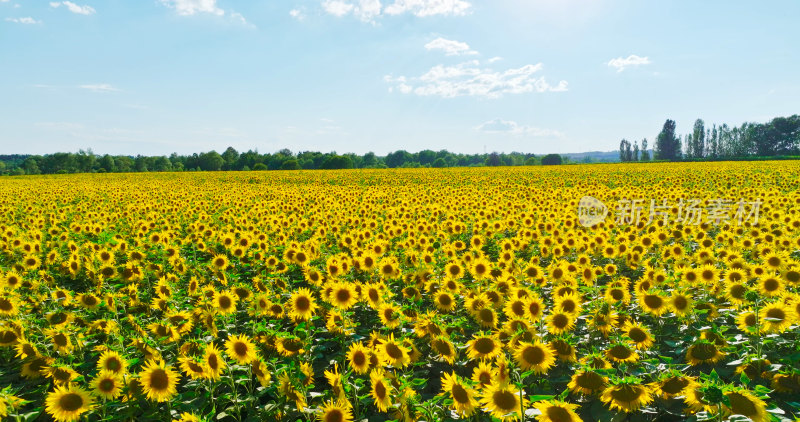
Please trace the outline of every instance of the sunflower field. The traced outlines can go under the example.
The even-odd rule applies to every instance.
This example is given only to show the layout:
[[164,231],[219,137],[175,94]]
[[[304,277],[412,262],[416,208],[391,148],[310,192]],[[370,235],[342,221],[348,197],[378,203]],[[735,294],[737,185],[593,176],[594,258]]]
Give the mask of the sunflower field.
[[[27,421],[130,420],[245,421],[549,421],[796,420],[800,409],[800,162],[623,164],[544,167],[326,171],[65,175],[0,178],[0,419]],[[587,195],[606,205],[609,215],[592,227],[579,222],[578,204]],[[641,199],[636,219],[619,218],[618,205]],[[757,214],[735,219],[741,201],[761,204]],[[705,213],[686,219],[687,203]]]

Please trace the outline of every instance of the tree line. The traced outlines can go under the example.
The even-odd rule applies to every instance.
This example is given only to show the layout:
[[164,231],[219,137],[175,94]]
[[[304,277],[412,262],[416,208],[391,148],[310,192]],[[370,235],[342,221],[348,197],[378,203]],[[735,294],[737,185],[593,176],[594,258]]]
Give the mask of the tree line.
[[[657,160],[673,161],[682,160],[711,160],[762,157],[795,156],[800,155],[800,115],[793,115],[789,117],[777,117],[766,123],[755,123],[745,122],[741,126],[713,125],[709,128],[702,119],[697,119],[694,123],[692,132],[682,136],[677,134],[675,121],[667,119],[653,146],[653,157]],[[634,142],[633,147],[625,138],[620,141],[620,161],[649,161],[650,157],[647,147],[647,139],[644,138],[640,149],[638,142]]]
[[76,153],[58,153],[42,155],[0,155],[0,174],[20,175],[27,174],[43,174],[133,172],[200,171],[296,170],[307,169],[399,168],[432,167],[507,166],[563,164],[566,160],[553,153],[542,157],[522,153],[458,154],[445,151],[425,150],[413,153],[403,150],[395,151],[384,156],[377,156],[373,151],[362,155],[313,152],[308,151],[295,153],[286,148],[274,153],[261,154],[253,150],[241,153],[231,146],[221,153],[214,151],[184,155],[174,153],[169,156],[156,156],[96,155],[90,150],[81,150]]

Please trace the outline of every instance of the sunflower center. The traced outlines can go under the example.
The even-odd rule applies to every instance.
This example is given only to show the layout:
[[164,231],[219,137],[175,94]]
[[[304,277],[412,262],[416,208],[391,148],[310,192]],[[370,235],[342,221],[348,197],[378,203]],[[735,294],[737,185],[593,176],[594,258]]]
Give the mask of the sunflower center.
[[80,394],[74,393],[68,393],[59,398],[59,407],[63,410],[67,412],[72,412],[76,411],[84,405],[84,401]]
[[751,313],[751,314],[746,315],[744,319],[744,323],[749,327],[752,327],[756,325],[757,321],[756,315]]
[[359,367],[365,365],[366,363],[366,357],[364,353],[359,351],[353,355],[352,362],[353,360],[354,365]]
[[623,385],[611,391],[611,395],[615,402],[629,403],[633,402],[639,398],[644,392],[644,390],[633,386],[627,385]]
[[730,401],[731,409],[734,414],[738,414],[750,417],[756,416],[758,414],[758,410],[755,403],[745,395],[735,392],[733,392],[726,395]]
[[785,319],[786,315],[784,311],[782,309],[778,308],[770,308],[772,309],[768,309],[766,313],[766,317],[776,319],[783,321]]
[[58,333],[60,334],[56,334],[53,338],[54,342],[57,346],[63,347],[66,346],[68,341],[66,336],[64,334]]
[[219,364],[218,359],[216,354],[210,354],[207,358],[207,363],[210,369],[215,370],[219,368]]
[[434,348],[436,349],[438,353],[444,356],[448,356],[451,354],[451,350],[449,345],[447,342],[440,340],[436,340],[433,344]]
[[522,355],[523,360],[531,365],[537,365],[542,363],[545,358],[545,354],[544,350],[540,347],[536,346],[530,346],[532,347],[527,347],[523,350]]
[[283,348],[291,352],[295,352],[299,351],[302,347],[302,343],[298,340],[294,339],[289,339],[289,340],[283,342]]
[[778,280],[773,278],[771,278],[764,281],[763,286],[766,291],[772,292],[777,290],[780,288],[780,284]]
[[692,348],[691,356],[697,359],[703,361],[711,359],[717,355],[717,349],[715,345],[706,343],[701,343]]
[[98,384],[98,389],[104,392],[111,392],[114,388],[115,384],[114,380],[106,378],[106,379],[101,380]]
[[497,391],[492,395],[492,399],[495,406],[501,410],[507,413],[517,410],[517,400],[516,395],[509,391],[504,390],[502,391]]
[[324,422],[342,422],[344,421],[344,417],[340,409],[332,409],[327,412],[326,413],[323,419]]
[[668,394],[678,394],[689,384],[688,380],[682,377],[672,377],[664,382],[661,388],[662,391]]
[[451,394],[453,398],[456,402],[464,404],[469,402],[469,396],[466,390],[459,384],[457,383],[453,385],[451,390]]
[[446,307],[451,305],[452,301],[451,297],[449,295],[445,294],[439,296],[439,304]]
[[151,373],[150,379],[150,383],[151,389],[158,391],[163,391],[167,389],[169,385],[169,377],[167,373],[164,369],[158,368]]
[[0,310],[3,311],[7,312],[12,310],[13,309],[13,305],[11,301],[5,298],[1,298],[3,299],[0,299]]
[[647,340],[647,333],[643,330],[642,329],[637,327],[634,327],[629,330],[628,335],[634,342],[639,343],[643,342]]
[[714,272],[710,270],[706,270],[702,272],[702,278],[709,281],[713,279],[714,277]]
[[554,422],[569,422],[573,420],[570,414],[567,410],[562,407],[558,406],[549,406],[546,411],[546,413],[549,419]]
[[395,344],[390,342],[385,345],[385,349],[388,356],[395,360],[401,359],[403,357],[403,353],[402,349]]
[[644,298],[644,302],[649,308],[654,309],[658,309],[663,305],[663,301],[661,297],[657,295],[646,295]]
[[731,286],[729,291],[730,291],[731,298],[732,297],[736,299],[743,299],[745,294],[747,290],[745,286],[741,284],[736,284],[732,286]]
[[479,317],[481,321],[485,322],[490,323],[494,321],[494,314],[491,310],[491,309],[486,308],[479,310]]
[[221,296],[218,301],[219,306],[223,309],[227,309],[231,307],[232,303],[231,299],[229,297],[225,296]]
[[307,311],[310,307],[310,301],[307,297],[303,296],[301,296],[296,299],[295,304],[295,308],[299,311],[303,312]]
[[569,319],[567,315],[559,313],[559,314],[554,315],[552,319],[553,326],[559,329],[563,329],[569,325]]
[[386,388],[382,381],[377,383],[376,383],[374,388],[375,394],[381,400],[386,397],[386,392],[387,394]]
[[627,347],[623,345],[614,345],[610,350],[610,355],[615,358],[621,360],[628,359],[632,355],[632,351]]
[[342,289],[337,291],[336,298],[339,303],[346,303],[350,300],[351,296],[351,294],[349,290],[345,289]]
[[494,341],[490,338],[483,337],[476,340],[474,345],[475,350],[481,354],[486,355],[492,353],[495,349],[495,345]]
[[577,377],[576,382],[580,387],[591,390],[598,390],[605,385],[604,379],[599,375],[593,372],[585,372]]
[[619,301],[623,299],[624,297],[624,292],[620,289],[613,289],[610,291],[610,295],[614,300]]
[[563,311],[571,313],[575,311],[577,305],[574,301],[570,300],[565,300],[565,301],[561,303],[561,308]]
[[798,271],[788,271],[785,275],[786,279],[790,282],[795,284],[799,282],[800,282],[800,272]]
[[233,346],[233,349],[235,353],[238,357],[243,357],[247,355],[248,351],[248,345],[243,342],[235,342]]

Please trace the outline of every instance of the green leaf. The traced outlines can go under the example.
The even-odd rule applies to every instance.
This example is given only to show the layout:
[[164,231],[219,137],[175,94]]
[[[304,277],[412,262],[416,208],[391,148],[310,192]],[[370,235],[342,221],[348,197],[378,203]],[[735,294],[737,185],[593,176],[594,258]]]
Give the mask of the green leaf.
[[742,372],[740,376],[740,382],[741,380],[742,384],[747,385],[749,384],[751,380],[750,379],[746,374],[745,372]]

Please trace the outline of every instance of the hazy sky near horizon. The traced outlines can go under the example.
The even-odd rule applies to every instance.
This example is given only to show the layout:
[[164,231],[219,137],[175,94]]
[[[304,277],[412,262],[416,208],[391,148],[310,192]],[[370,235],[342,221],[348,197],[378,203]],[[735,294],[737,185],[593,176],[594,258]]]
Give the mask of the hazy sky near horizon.
[[395,150],[445,149],[466,154],[487,151],[549,153],[616,150],[621,139],[652,141],[667,117],[676,120],[679,133],[688,133],[698,116],[710,124],[756,122],[800,112],[799,1],[792,1],[486,0],[84,0],[68,1],[0,0],[0,154],[27,153],[39,154],[90,148],[96,153],[162,155],[234,148],[272,152],[282,149],[386,154]]

